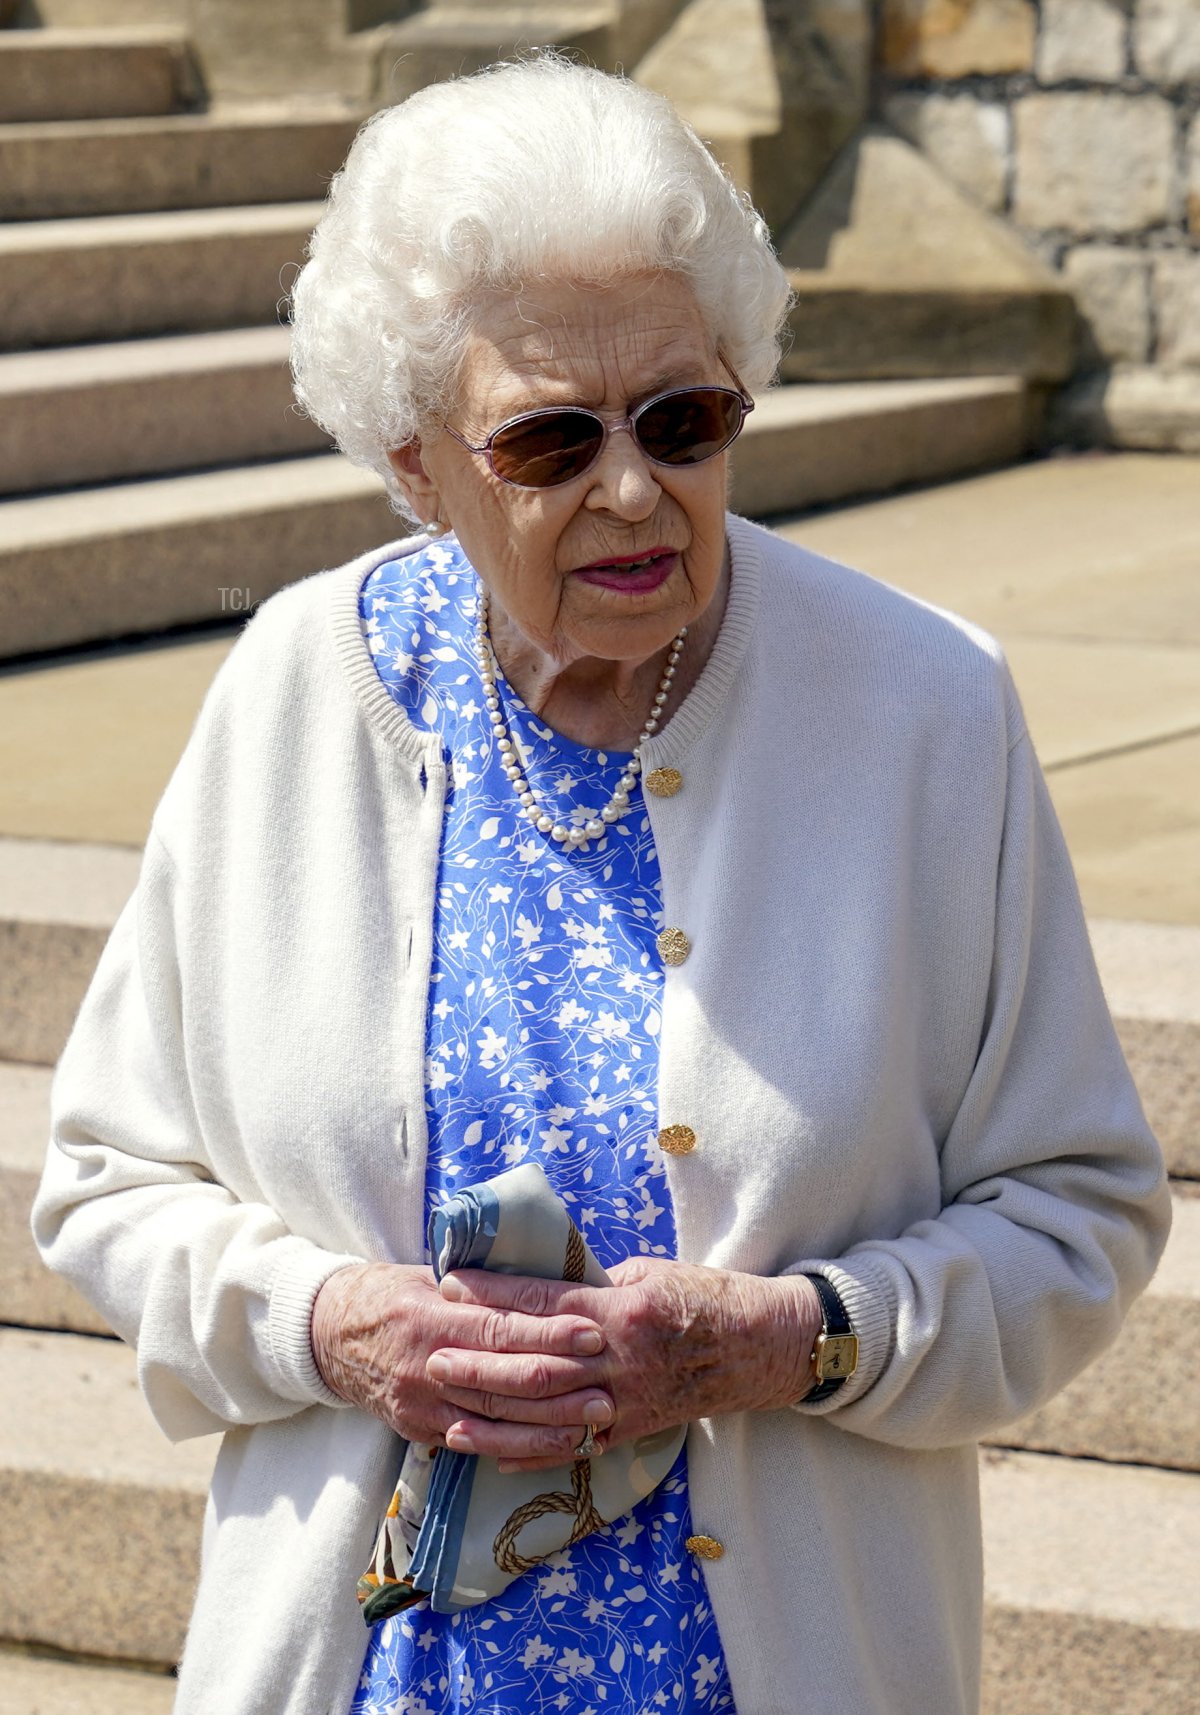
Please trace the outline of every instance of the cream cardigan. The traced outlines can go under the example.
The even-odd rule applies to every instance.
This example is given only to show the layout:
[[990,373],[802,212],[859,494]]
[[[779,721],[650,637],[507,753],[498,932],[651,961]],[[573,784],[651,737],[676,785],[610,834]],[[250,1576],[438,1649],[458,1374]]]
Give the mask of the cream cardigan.
[[[841,1290],[863,1343],[859,1374],[824,1404],[698,1421],[687,1438],[694,1525],[727,1547],[705,1571],[741,1715],[971,1715],[977,1709],[982,1585],[974,1439],[1036,1407],[1110,1341],[1161,1252],[1169,1217],[1163,1170],[1106,1012],[1067,855],[999,648],[969,625],[731,516],[732,587],[722,630],[699,683],[645,752],[645,765],[680,768],[683,791],[647,803],[661,860],[665,922],[688,933],[692,954],[665,976],[659,1122],[691,1124],[698,1147],[666,1160],[682,1259],[766,1274],[821,1268]],[[445,773],[439,741],[412,728],[379,681],[356,614],[359,583],[396,545],[286,587],[260,607],[219,670],[153,819],[138,884],[102,955],[52,1085],[52,1142],[33,1222],[46,1261],[74,1281],[134,1345],[149,1408],[172,1439],[225,1431],[206,1521],[202,1575],[175,1707],[184,1715],[345,1715],[366,1641],[353,1590],[397,1471],[398,1443],[382,1425],[328,1395],[311,1360],[307,1321],[319,1284],[347,1260],[422,1261],[424,1023]]]

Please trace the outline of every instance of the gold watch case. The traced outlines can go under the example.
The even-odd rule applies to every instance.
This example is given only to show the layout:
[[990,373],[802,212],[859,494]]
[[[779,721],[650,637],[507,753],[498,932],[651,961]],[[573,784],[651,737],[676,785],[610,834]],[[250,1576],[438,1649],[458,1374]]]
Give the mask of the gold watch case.
[[858,1337],[852,1333],[841,1335],[830,1334],[822,1332],[818,1337],[814,1348],[816,1381],[817,1385],[828,1380],[848,1378],[854,1374],[858,1364],[859,1346]]

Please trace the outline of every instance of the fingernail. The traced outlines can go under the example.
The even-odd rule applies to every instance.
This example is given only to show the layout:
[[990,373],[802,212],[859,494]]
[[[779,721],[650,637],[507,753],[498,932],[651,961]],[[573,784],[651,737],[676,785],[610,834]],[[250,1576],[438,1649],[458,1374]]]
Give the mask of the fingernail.
[[440,1290],[443,1298],[453,1301],[462,1301],[466,1295],[463,1285],[454,1274],[447,1274],[440,1283]]
[[501,1474],[510,1474],[519,1469],[517,1462],[510,1460],[497,1460],[498,1469]]
[[594,1355],[602,1349],[604,1342],[602,1334],[596,1329],[578,1331],[574,1336],[572,1342],[572,1350],[577,1355]]
[[596,1427],[607,1426],[612,1420],[612,1409],[608,1401],[603,1398],[594,1398],[585,1402],[584,1409],[585,1421]]
[[427,1374],[434,1379],[443,1380],[449,1379],[452,1367],[449,1360],[442,1353],[438,1352],[431,1355],[427,1361]]
[[452,1427],[447,1433],[446,1438],[447,1445],[453,1450],[467,1452],[473,1451],[469,1436],[463,1431]]

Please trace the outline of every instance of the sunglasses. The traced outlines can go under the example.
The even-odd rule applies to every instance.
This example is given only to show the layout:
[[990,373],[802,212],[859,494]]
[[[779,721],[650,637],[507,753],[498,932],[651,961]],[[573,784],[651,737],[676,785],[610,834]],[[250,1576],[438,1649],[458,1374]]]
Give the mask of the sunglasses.
[[552,488],[584,475],[598,461],[611,434],[628,429],[644,455],[654,464],[688,468],[713,458],[733,444],[754,404],[731,365],[721,356],[720,361],[736,383],[736,390],[722,386],[693,386],[670,390],[648,399],[624,419],[607,424],[595,411],[579,406],[550,407],[521,414],[503,422],[479,445],[472,444],[446,423],[446,432],[473,454],[485,456],[494,476],[510,486],[531,489]]

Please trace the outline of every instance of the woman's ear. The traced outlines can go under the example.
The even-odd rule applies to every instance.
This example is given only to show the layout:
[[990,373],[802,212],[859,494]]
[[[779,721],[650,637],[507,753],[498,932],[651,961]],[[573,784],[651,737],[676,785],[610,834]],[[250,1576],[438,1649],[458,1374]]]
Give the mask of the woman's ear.
[[426,470],[420,440],[412,440],[389,452],[387,456],[397,482],[417,517],[426,522],[438,520],[440,501],[437,485]]

